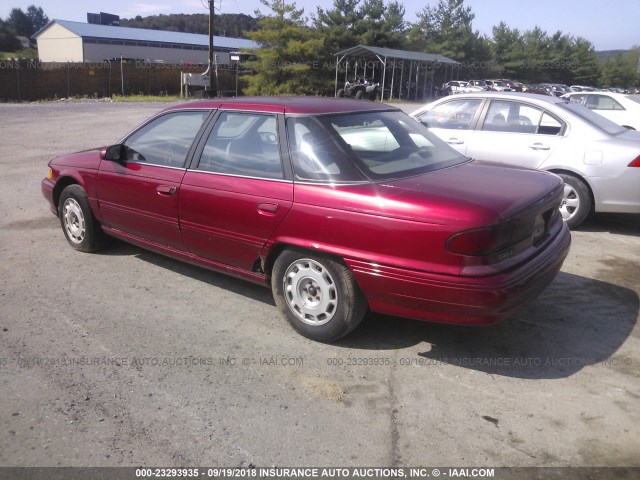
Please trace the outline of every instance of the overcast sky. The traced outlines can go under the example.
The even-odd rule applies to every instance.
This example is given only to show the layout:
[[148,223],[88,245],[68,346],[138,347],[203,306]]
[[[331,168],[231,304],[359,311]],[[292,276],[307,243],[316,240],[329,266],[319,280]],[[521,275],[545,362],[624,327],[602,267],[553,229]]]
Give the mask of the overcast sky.
[[[530,29],[537,25],[550,33],[560,30],[590,40],[598,50],[627,49],[640,44],[640,29],[637,24],[640,19],[640,0],[466,0],[466,4],[475,12],[474,28],[484,34],[491,35],[491,27],[504,20],[511,28]],[[19,7],[25,10],[32,3],[42,7],[49,18],[86,22],[86,13],[105,11],[126,18],[158,14],[181,13],[206,13],[206,0],[154,0],[135,2],[119,0],[2,0],[0,7],[0,17],[6,18],[13,7]],[[220,13],[242,13],[253,15],[256,9],[261,8],[264,13],[268,13],[258,0],[215,0]],[[415,21],[415,13],[428,4],[435,5],[438,0],[403,0],[406,10],[405,20]],[[326,9],[333,4],[333,0],[297,0],[296,5],[305,9],[307,15],[315,13],[317,4]]]

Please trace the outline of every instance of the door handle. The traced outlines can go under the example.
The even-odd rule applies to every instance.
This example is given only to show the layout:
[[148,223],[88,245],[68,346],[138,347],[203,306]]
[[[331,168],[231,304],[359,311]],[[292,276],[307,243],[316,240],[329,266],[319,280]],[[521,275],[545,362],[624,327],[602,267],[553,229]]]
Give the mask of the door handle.
[[528,147],[534,150],[550,150],[550,147],[548,146],[543,145],[542,143],[535,143],[531,145]]
[[454,144],[458,145],[459,144],[463,144],[464,142],[464,141],[454,137],[447,140],[446,143],[450,144]]
[[177,193],[177,187],[173,186],[163,185],[159,185],[156,190],[157,190],[158,194],[163,195],[173,195]]
[[269,203],[258,203],[257,208],[260,213],[273,214],[277,213],[279,208],[279,204]]

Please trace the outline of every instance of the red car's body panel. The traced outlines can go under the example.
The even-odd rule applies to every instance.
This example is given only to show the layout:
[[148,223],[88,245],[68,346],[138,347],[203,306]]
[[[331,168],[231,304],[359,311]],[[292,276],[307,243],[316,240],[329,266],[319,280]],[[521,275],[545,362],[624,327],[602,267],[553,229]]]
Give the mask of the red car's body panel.
[[[281,146],[285,179],[261,179],[201,171],[189,166],[196,164],[197,148],[193,147],[183,169],[101,159],[100,150],[91,150],[61,157],[50,162],[53,177],[42,181],[42,191],[55,214],[61,189],[69,183],[79,183],[87,193],[93,213],[107,233],[135,244],[186,261],[268,285],[275,256],[286,247],[296,247],[335,256],[347,265],[374,312],[453,323],[484,324],[505,319],[549,284],[569,251],[570,235],[567,227],[549,213],[557,211],[563,183],[554,174],[469,162],[398,180],[345,184],[295,181],[289,172],[288,146]],[[273,98],[269,99],[242,99],[196,102],[167,109],[222,109],[267,112],[285,116],[342,112],[390,110],[380,104],[330,99]],[[514,228],[534,225],[545,217],[543,237],[530,234],[509,245],[509,250],[482,256],[456,254],[445,247],[452,235],[477,228],[511,222]]]

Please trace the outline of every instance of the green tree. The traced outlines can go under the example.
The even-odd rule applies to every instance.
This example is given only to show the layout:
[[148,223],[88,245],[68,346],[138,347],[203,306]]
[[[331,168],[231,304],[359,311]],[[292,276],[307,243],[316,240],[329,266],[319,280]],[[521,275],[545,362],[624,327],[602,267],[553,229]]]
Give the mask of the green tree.
[[606,59],[602,67],[600,82],[603,87],[619,87],[626,88],[640,85],[640,48],[636,48]]
[[358,31],[361,27],[362,13],[358,7],[361,0],[334,0],[333,7],[330,9],[317,8],[317,12],[313,22],[315,27],[319,32],[323,39],[324,43],[324,54],[329,58],[341,51],[352,47],[360,43]]
[[9,52],[13,52],[20,49],[21,45],[19,41],[16,36],[15,32],[12,27],[9,23],[0,19],[0,51]]
[[286,4],[284,0],[261,0],[261,3],[272,11],[272,15],[263,15],[257,10],[259,30],[248,34],[249,38],[257,42],[261,46],[253,52],[256,56],[256,60],[245,65],[253,70],[255,74],[247,78],[248,86],[245,90],[248,95],[311,94],[324,88],[322,80],[314,70],[321,68],[323,61],[320,56],[323,41],[316,30],[307,27],[304,16],[304,9],[297,9],[295,4]]
[[360,44],[380,47],[395,48],[402,48],[404,45],[404,36],[406,28],[406,23],[404,20],[405,10],[404,6],[396,1],[385,4],[383,0],[364,0],[359,13],[360,19],[356,27]]
[[32,31],[31,36],[50,22],[49,17],[46,15],[41,7],[37,7],[34,5],[30,5],[27,9],[26,15],[31,25]]
[[465,5],[464,0],[439,0],[438,4],[434,6],[429,5],[417,13],[418,21],[412,25],[409,31],[407,44],[410,49],[431,53],[440,54],[458,61],[462,62],[459,73],[460,77],[481,75],[487,71],[492,57],[490,49],[489,40],[478,32],[473,30],[473,21],[475,15],[470,7]]
[[40,29],[49,23],[49,19],[41,7],[37,7],[32,5],[27,8],[26,14],[21,8],[13,8],[11,11],[7,21],[15,31],[17,35],[25,36],[29,38]]
[[8,18],[8,22],[16,33],[18,35],[30,37],[34,32],[29,18],[22,9],[18,8],[13,8],[10,13]]
[[492,53],[495,63],[495,71],[498,77],[522,79],[523,61],[522,52],[524,48],[524,43],[522,33],[517,29],[511,29],[504,22],[500,22],[500,24],[493,27],[491,47]]

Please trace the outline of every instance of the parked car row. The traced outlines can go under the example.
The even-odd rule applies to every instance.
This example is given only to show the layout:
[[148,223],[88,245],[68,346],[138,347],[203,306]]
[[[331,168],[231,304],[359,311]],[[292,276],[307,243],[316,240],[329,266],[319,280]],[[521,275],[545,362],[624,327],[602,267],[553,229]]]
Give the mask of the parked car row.
[[509,80],[479,80],[459,81],[459,80],[447,82],[441,87],[445,95],[449,95],[459,93],[468,93],[484,91],[517,91],[521,92],[526,90],[526,86],[522,83]]
[[640,88],[634,88],[626,89],[618,88],[600,89],[593,87],[577,85],[569,86],[564,84],[548,83],[531,84],[527,85],[520,82],[501,79],[503,80],[483,80],[453,81],[443,84],[442,90],[447,95],[458,93],[470,93],[478,91],[499,91],[504,92],[508,91],[521,92],[526,92],[558,97],[573,92],[595,92],[616,93],[629,95],[640,94]]

